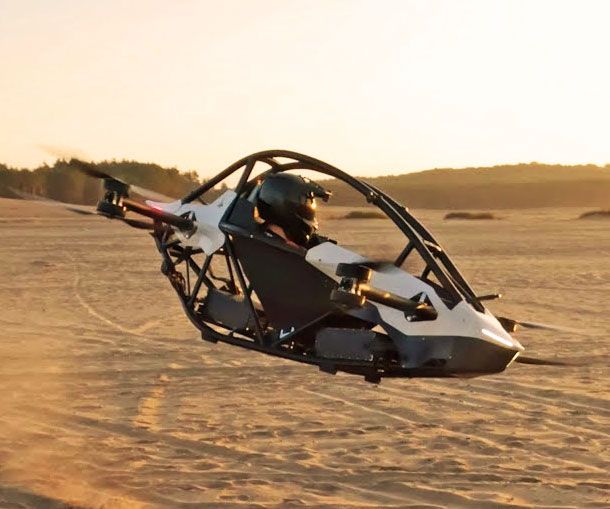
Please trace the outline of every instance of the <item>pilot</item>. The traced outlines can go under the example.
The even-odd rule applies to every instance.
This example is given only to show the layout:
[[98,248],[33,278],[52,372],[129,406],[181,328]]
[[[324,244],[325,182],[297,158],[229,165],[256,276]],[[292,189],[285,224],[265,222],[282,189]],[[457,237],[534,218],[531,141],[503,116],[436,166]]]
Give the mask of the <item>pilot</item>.
[[259,190],[256,205],[258,215],[264,222],[266,232],[282,239],[289,245],[306,249],[312,245],[317,237],[318,222],[316,218],[316,197],[328,202],[331,193],[316,183],[299,175],[283,173],[268,175],[264,180]]

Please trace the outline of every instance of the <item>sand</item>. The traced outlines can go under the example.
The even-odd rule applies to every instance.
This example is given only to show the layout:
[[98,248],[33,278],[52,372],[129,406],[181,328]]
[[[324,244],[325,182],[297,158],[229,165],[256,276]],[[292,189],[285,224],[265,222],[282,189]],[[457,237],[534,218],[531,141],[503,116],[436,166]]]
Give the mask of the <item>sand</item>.
[[[549,507],[610,508],[610,315],[610,232],[606,223],[576,221],[581,209],[547,209],[503,212],[503,222],[444,222],[442,210],[417,212],[450,253],[473,286],[481,293],[503,292],[506,299],[488,304],[493,311],[518,319],[546,322],[583,329],[583,333],[523,332],[518,335],[530,355],[591,361],[583,368],[514,365],[502,374],[477,379],[385,380],[378,387],[352,376],[322,374],[316,369],[223,345],[204,343],[182,313],[177,299],[159,270],[160,260],[148,234],[100,218],[77,216],[56,207],[0,199],[0,359],[0,508],[84,508],[317,507],[486,508]],[[324,220],[324,231],[374,256],[400,250],[403,241],[381,220]]]

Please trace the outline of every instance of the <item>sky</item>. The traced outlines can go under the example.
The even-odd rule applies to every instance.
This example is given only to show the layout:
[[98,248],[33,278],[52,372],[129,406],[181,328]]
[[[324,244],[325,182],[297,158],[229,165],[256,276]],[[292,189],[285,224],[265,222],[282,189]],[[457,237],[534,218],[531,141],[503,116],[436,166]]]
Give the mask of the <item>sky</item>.
[[129,159],[198,171],[203,177],[212,175],[250,152],[278,148],[303,152],[358,175],[377,175],[445,167],[481,166],[534,161],[569,164],[610,162],[610,1],[399,0],[172,0],[0,0],[0,163],[26,168],[53,162],[56,154],[79,155],[92,160]]

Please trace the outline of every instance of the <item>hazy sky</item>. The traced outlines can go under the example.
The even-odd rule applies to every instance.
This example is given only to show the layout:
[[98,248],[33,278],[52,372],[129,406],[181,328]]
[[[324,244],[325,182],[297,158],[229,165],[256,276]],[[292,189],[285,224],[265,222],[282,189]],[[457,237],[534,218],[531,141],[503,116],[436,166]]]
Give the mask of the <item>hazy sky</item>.
[[209,176],[250,152],[283,147],[315,156],[356,174],[385,174],[443,166],[487,165],[508,162],[610,162],[610,1],[466,1],[246,0],[242,1],[152,0],[0,0],[0,163],[30,167],[54,159],[40,147],[53,146],[81,152],[93,160],[127,158],[197,170]]

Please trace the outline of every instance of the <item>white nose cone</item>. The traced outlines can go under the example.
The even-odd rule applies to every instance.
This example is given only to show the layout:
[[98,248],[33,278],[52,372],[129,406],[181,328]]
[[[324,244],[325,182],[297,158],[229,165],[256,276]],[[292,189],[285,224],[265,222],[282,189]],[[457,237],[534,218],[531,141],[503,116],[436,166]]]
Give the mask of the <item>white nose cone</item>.
[[503,330],[491,330],[487,328],[482,328],[481,332],[484,338],[507,348],[513,349],[519,352],[523,352],[524,348],[519,342]]

